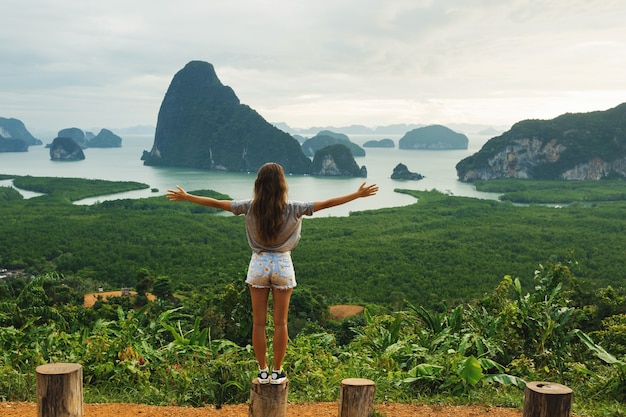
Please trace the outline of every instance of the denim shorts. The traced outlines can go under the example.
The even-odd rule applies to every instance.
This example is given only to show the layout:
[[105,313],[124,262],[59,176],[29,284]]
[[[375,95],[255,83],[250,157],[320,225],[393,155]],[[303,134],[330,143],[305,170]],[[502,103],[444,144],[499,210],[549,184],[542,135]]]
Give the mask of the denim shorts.
[[256,288],[270,288],[287,289],[294,288],[297,284],[295,278],[295,273],[290,252],[262,252],[258,253],[254,252],[251,258],[246,279],[246,283]]

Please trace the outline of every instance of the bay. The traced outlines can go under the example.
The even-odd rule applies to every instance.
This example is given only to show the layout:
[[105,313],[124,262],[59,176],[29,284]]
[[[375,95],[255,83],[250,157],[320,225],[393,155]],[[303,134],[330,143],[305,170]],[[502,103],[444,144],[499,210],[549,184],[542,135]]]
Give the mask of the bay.
[[[289,195],[290,199],[305,201],[320,200],[353,192],[363,181],[379,184],[380,190],[376,196],[357,200],[345,205],[318,212],[314,216],[347,216],[350,212],[408,205],[416,202],[415,198],[393,191],[398,188],[416,190],[436,190],[452,195],[491,199],[497,199],[497,194],[476,191],[472,184],[457,181],[455,165],[462,159],[478,151],[488,138],[480,136],[470,137],[470,145],[468,150],[401,150],[397,148],[365,148],[367,156],[355,158],[359,166],[367,166],[368,178],[338,178],[288,175]],[[122,148],[89,148],[84,150],[86,159],[82,161],[50,161],[49,149],[44,146],[30,146],[28,152],[18,153],[0,153],[0,174],[27,175],[42,177],[67,177],[121,181],[135,181],[148,184],[150,189],[115,194],[81,200],[76,204],[93,204],[100,201],[125,198],[140,198],[166,194],[167,190],[179,185],[187,190],[212,189],[236,199],[250,198],[256,173],[239,173],[201,170],[188,168],[144,166],[140,158],[143,151],[152,149],[153,136],[134,136],[128,135],[123,137]],[[418,181],[402,181],[389,178],[398,163],[404,163],[410,171],[422,174],[425,178]],[[370,139],[381,139],[355,135],[351,140],[360,145]],[[38,194],[20,190],[26,199]],[[0,185],[11,185],[10,181],[0,181]],[[397,138],[393,138],[397,145]]]

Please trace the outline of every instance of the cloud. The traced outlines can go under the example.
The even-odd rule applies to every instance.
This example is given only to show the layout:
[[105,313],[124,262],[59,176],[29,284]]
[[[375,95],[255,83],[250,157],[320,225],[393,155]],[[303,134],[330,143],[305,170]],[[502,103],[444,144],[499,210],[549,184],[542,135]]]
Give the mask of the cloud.
[[232,87],[243,103],[250,105],[268,120],[300,127],[336,124],[446,123],[459,121],[501,125],[527,118],[550,118],[569,111],[603,110],[623,102],[626,95],[626,30],[621,18],[626,14],[626,4],[620,1],[454,0],[443,2],[420,0],[357,0],[307,2],[252,0],[217,2],[146,0],[100,2],[92,0],[4,0],[0,5],[0,52],[3,62],[0,66],[0,116],[21,118],[28,126],[58,130],[69,125],[115,127],[156,123],[158,108],[174,74],[192,59],[212,62],[222,82]]

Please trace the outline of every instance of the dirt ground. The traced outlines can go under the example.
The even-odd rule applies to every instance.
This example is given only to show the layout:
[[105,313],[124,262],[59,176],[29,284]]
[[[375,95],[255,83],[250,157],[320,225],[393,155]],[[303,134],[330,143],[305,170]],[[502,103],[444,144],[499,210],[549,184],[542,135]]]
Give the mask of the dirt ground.
[[[84,295],[84,307],[92,307],[99,298],[106,300],[107,297],[112,296],[122,296],[122,291],[110,291],[108,292],[101,292],[89,293]],[[146,295],[148,299],[152,301],[156,299],[154,295],[147,293]],[[130,296],[136,295],[136,292],[130,291]]]
[[[163,406],[153,406],[133,404],[83,404],[84,417],[231,417],[248,417],[248,404],[232,405],[226,405],[219,409],[212,407],[193,408],[187,407]],[[426,405],[382,404],[375,404],[375,410],[380,416],[393,417],[522,417],[522,411],[515,409],[475,406],[470,407]],[[286,417],[338,417],[338,403],[322,403],[288,404]],[[37,417],[37,403],[4,403],[0,402],[0,417]]]
[[362,314],[364,310],[364,306],[354,305],[334,305],[329,307],[330,313],[333,319],[339,321],[343,320],[344,318],[356,315]]

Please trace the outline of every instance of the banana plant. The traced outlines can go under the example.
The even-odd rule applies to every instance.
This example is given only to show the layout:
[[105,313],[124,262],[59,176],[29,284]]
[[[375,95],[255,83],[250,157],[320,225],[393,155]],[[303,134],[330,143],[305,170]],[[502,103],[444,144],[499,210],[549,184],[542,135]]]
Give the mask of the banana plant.
[[182,307],[168,310],[162,313],[159,318],[159,322],[163,328],[169,331],[174,340],[173,340],[172,344],[179,347],[192,346],[197,346],[206,347],[207,343],[209,328],[200,329],[200,323],[201,319],[198,316],[195,320],[194,325],[192,330],[185,332],[182,328],[181,322],[179,319],[174,326],[167,321],[171,315],[182,308]]
[[615,377],[609,379],[603,387],[606,391],[611,392],[620,401],[626,400],[626,362],[617,358],[602,347],[594,342],[589,335],[578,329],[573,332],[581,341],[586,346],[595,354],[597,358],[615,369],[616,373]]

